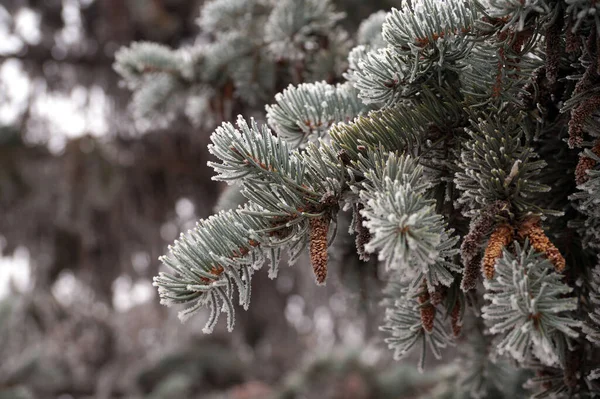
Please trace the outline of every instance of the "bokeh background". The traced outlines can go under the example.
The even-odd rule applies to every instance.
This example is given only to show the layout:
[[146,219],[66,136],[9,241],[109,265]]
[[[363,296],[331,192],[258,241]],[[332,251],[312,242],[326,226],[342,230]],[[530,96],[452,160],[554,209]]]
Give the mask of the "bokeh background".
[[[376,262],[360,263],[352,251],[333,250],[331,268],[326,287],[317,287],[305,257],[293,267],[282,267],[278,280],[269,280],[264,270],[253,279],[252,305],[248,311],[239,310],[234,333],[228,333],[222,322],[211,336],[201,332],[208,315],[202,312],[183,325],[177,318],[177,310],[160,306],[151,278],[162,268],[157,258],[180,233],[193,226],[196,220],[212,214],[223,187],[212,181],[207,148],[211,131],[228,115],[218,115],[198,126],[185,118],[171,118],[168,124],[138,120],[131,115],[131,93],[124,88],[112,67],[116,50],[135,41],[154,41],[174,48],[198,39],[198,17],[203,1],[167,0],[0,0],[0,398],[310,398],[408,398],[428,392],[434,379],[453,378],[438,370],[435,376],[418,374],[410,362],[405,366],[393,361],[379,331],[382,279]],[[361,20],[380,9],[389,9],[395,1],[337,0],[337,9],[348,13],[342,25],[354,35]],[[342,217],[340,232],[348,231],[348,217]],[[343,233],[336,240],[354,240]]]

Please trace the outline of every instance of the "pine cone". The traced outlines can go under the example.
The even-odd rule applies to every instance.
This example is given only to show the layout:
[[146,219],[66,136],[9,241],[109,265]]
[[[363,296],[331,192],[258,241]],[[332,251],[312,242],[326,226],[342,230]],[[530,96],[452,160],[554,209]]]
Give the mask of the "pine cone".
[[429,293],[425,287],[424,293],[419,296],[418,302],[422,305],[420,308],[420,313],[422,325],[424,329],[428,332],[432,332],[434,325],[436,308],[430,303],[430,297]]
[[494,226],[496,216],[508,213],[509,204],[505,201],[496,201],[482,210],[478,218],[471,223],[469,232],[465,237],[461,246],[461,257],[464,267],[461,289],[465,292],[475,288],[480,272],[481,257],[480,253],[480,249],[482,242],[489,231]]
[[495,264],[497,259],[502,256],[502,250],[508,245],[509,245],[513,238],[513,228],[507,224],[500,224],[491,235],[486,249],[484,255],[482,265],[482,270],[485,277],[489,280],[493,279],[495,271]]
[[581,101],[580,104],[571,111],[571,118],[568,124],[569,130],[569,139],[568,143],[570,148],[580,147],[583,142],[583,135],[585,122],[600,106],[600,96],[595,96],[587,100]]
[[549,239],[544,232],[540,225],[538,216],[526,219],[520,226],[518,233],[519,237],[522,239],[528,238],[533,248],[537,251],[545,254],[555,267],[556,272],[560,272],[564,271],[566,265],[566,261],[559,251]]
[[328,232],[330,223],[330,219],[327,217],[310,218],[310,256],[311,262],[316,279],[318,285],[324,285],[327,273],[328,256],[327,251]]
[[[590,178],[587,174],[587,170],[591,169],[596,166],[597,162],[592,158],[586,156],[582,153],[580,156],[579,161],[576,167],[575,176],[576,184],[579,185],[584,183]],[[600,156],[600,140],[596,140],[594,147],[590,150],[596,155]]]

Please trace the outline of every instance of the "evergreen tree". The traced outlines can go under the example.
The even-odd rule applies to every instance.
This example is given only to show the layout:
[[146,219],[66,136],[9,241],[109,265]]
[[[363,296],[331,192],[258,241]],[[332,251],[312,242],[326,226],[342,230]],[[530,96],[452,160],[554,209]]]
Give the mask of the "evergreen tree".
[[135,93],[135,104],[141,116],[158,111],[167,116],[183,106],[190,117],[220,112],[220,119],[228,119],[239,104],[255,104],[261,96],[274,96],[263,117],[254,113],[220,125],[211,136],[215,179],[229,183],[243,198],[234,209],[223,209],[180,237],[160,260],[171,269],[154,278],[163,304],[190,304],[180,315],[183,321],[204,305],[212,311],[205,330],[210,333],[224,311],[229,329],[234,327],[234,299],[246,308],[250,305],[251,278],[268,260],[270,277],[275,278],[283,251],[291,264],[307,249],[317,284],[327,282],[328,244],[332,241],[341,209],[353,209],[356,250],[365,260],[372,253],[385,265],[390,281],[385,300],[387,342],[398,358],[420,346],[422,367],[427,351],[441,359],[445,347],[457,345],[463,349],[460,385],[447,387],[447,393],[477,397],[515,394],[510,364],[523,373],[536,373],[526,385],[536,397],[593,397],[599,395],[599,290],[600,210],[600,164],[599,85],[600,4],[590,0],[404,0],[388,13],[378,12],[363,22],[353,40],[338,24],[343,17],[327,0],[213,0],[205,5],[199,23],[215,40],[175,50],[142,42],[121,51],[115,66]]

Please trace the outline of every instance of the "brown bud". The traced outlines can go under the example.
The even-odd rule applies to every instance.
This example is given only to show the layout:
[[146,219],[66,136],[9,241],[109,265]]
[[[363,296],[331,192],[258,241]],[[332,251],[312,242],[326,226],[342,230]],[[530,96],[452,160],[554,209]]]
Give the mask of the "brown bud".
[[[223,273],[224,269],[221,265],[214,265],[211,267],[210,274],[211,274],[217,277],[222,273]],[[200,280],[206,284],[208,284],[214,281],[214,279],[212,279],[205,277],[200,277]]]

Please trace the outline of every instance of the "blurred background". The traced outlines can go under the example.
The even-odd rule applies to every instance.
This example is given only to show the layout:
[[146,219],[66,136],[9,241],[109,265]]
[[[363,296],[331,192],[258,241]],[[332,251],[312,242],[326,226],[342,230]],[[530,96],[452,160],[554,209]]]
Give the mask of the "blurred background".
[[[170,119],[168,124],[138,120],[131,115],[131,95],[112,68],[116,50],[135,41],[154,41],[174,48],[199,39],[198,18],[203,1],[167,0],[0,0],[0,398],[269,398],[407,398],[430,393],[432,375],[418,375],[411,361],[405,366],[390,360],[391,355],[379,333],[381,280],[376,262],[359,262],[352,251],[353,237],[347,236],[349,217],[343,216],[326,287],[316,287],[306,257],[293,267],[282,267],[277,280],[269,280],[265,270],[256,274],[250,311],[239,310],[234,333],[227,333],[222,322],[211,336],[200,332],[209,315],[201,313],[182,325],[177,318],[177,310],[160,306],[151,280],[161,267],[157,259],[180,233],[193,226],[196,220],[211,214],[224,187],[210,180],[212,170],[207,167],[209,134],[223,120],[232,120],[232,114],[216,113],[199,125],[183,117]],[[394,1],[337,0],[336,8],[348,14],[342,25],[353,35],[360,21],[379,9],[388,9]],[[261,114],[263,103],[241,110]],[[438,371],[436,380],[453,377]]]

